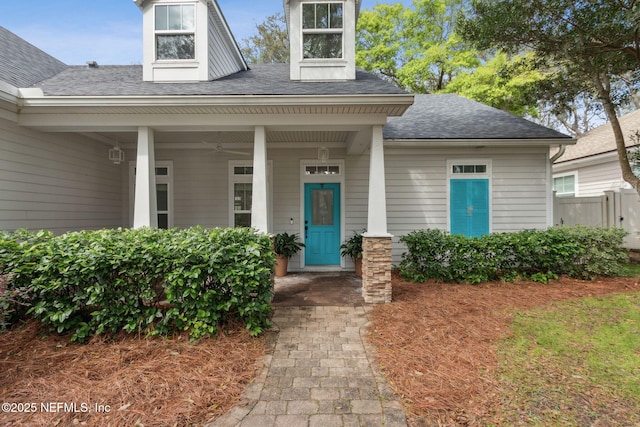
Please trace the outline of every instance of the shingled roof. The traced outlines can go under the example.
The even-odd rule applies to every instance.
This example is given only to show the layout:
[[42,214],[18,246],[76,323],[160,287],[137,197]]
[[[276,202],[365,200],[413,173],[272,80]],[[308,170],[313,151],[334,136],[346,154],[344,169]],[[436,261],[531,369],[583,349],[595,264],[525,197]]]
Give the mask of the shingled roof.
[[0,26],[0,80],[20,88],[29,87],[45,79],[52,77],[67,68],[67,65],[36,47],[16,35],[5,28]]
[[414,103],[401,117],[390,117],[384,129],[384,139],[414,139],[418,140],[467,139],[572,139],[569,136],[492,107],[452,94],[439,94],[437,95],[416,95]]
[[37,85],[47,96],[148,96],[195,95],[338,95],[377,94],[407,94],[403,90],[364,71],[358,71],[355,81],[314,82],[291,81],[289,64],[262,64],[253,66],[249,71],[241,71],[230,76],[207,82],[183,83],[163,83],[143,82],[142,66],[101,66],[97,68],[81,67],[71,67]]
[[[566,147],[566,151],[555,163],[557,164],[573,160],[616,151],[616,145],[611,123],[607,123],[596,128],[580,137],[576,145]],[[625,143],[628,148],[638,144],[638,142],[630,137],[640,130],[640,109],[618,118],[625,138]]]

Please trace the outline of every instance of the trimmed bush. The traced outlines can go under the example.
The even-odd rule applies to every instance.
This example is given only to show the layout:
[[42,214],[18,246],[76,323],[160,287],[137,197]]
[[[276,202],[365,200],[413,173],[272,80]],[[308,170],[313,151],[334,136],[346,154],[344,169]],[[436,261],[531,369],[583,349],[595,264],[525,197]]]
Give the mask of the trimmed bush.
[[498,279],[511,281],[516,278],[525,278],[544,283],[561,275],[584,279],[592,279],[597,276],[612,276],[620,274],[622,265],[627,258],[625,250],[621,248],[626,232],[618,228],[598,228],[578,226],[574,227],[554,227],[545,231],[529,230],[513,233],[495,233],[478,238],[469,238],[432,229],[413,231],[399,240],[407,245],[408,251],[403,254],[399,272],[405,279],[421,282],[431,279],[446,282],[478,283]]
[[[0,253],[4,277],[10,277],[14,286],[27,287],[33,298],[29,313],[60,333],[71,332],[73,341],[85,341],[90,335],[122,331],[155,334],[166,334],[178,330],[188,330],[193,339],[215,334],[219,325],[231,321],[243,321],[252,334],[259,334],[269,323],[273,285],[271,276],[275,259],[269,238],[250,229],[212,229],[192,228],[187,230],[127,229],[73,232],[59,236],[33,237],[19,240],[6,237],[0,244]],[[39,242],[29,248],[29,242],[35,240]]]
[[35,275],[35,270],[41,261],[45,248],[53,237],[52,233],[42,231],[35,233],[22,229],[9,233],[0,233],[0,329],[4,329],[10,326],[25,315],[28,309],[35,303],[33,290],[31,285],[32,279]]

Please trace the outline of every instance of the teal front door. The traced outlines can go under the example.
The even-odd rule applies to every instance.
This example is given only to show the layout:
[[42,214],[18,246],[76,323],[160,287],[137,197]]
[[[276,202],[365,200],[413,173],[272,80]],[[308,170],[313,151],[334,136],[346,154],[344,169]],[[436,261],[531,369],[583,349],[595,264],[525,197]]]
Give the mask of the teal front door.
[[450,182],[450,230],[451,234],[461,234],[470,237],[478,237],[489,233],[489,179],[452,179]]
[[340,183],[306,183],[304,187],[305,210],[304,214],[305,222],[305,265],[340,265],[340,218],[341,214],[340,205]]

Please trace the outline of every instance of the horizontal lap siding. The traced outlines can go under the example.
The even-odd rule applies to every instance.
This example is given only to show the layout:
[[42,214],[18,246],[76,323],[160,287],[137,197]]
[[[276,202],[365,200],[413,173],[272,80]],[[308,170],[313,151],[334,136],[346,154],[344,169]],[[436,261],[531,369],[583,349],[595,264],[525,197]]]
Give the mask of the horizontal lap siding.
[[77,135],[37,132],[0,119],[0,230],[13,230],[18,228],[45,229],[60,233],[73,230],[119,227],[123,225],[122,218],[121,169],[108,160],[108,146]]
[[513,231],[525,228],[545,228],[547,203],[546,190],[546,150],[542,148],[517,149],[503,148],[490,149],[486,148],[480,152],[468,147],[468,149],[410,149],[405,151],[398,149],[388,149],[385,162],[386,176],[388,228],[394,236],[393,263],[398,264],[406,248],[398,242],[400,237],[418,229],[431,228],[447,230],[447,159],[492,159],[492,231],[497,232]]
[[604,191],[616,191],[620,189],[622,185],[622,179],[620,166],[618,160],[614,160],[603,164],[588,166],[578,169],[578,178],[577,182],[578,188],[578,195],[582,197],[597,196],[602,195]]

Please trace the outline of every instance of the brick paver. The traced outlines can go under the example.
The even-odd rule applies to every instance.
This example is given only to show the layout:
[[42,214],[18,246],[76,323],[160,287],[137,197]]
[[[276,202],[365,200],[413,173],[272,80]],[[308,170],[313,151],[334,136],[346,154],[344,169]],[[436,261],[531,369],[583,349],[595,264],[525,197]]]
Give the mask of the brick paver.
[[323,427],[366,426],[406,427],[406,419],[402,406],[384,380],[371,365],[371,349],[367,348],[362,336],[367,323],[368,306],[306,306],[302,307],[276,307],[273,321],[279,330],[272,354],[267,357],[264,371],[245,393],[243,403],[212,423],[207,427],[266,427],[319,426]]

